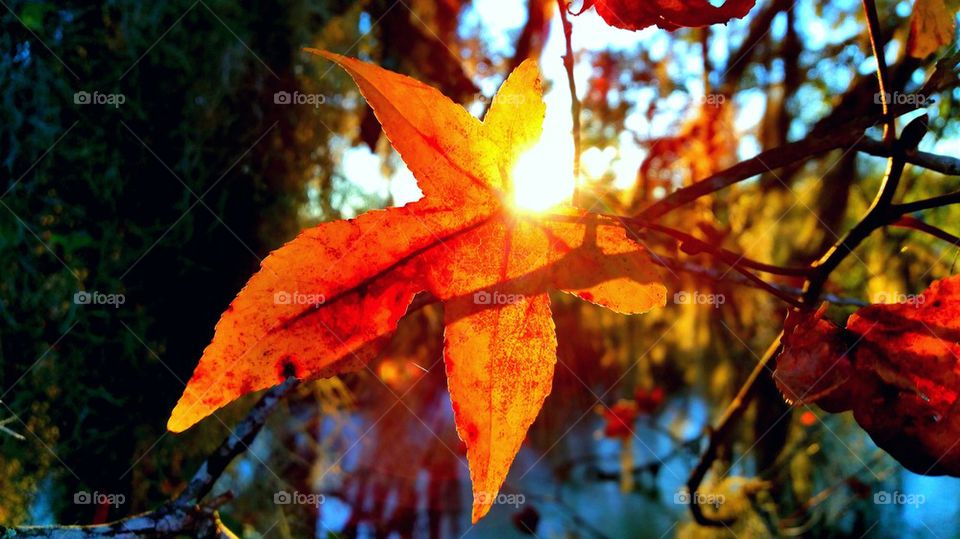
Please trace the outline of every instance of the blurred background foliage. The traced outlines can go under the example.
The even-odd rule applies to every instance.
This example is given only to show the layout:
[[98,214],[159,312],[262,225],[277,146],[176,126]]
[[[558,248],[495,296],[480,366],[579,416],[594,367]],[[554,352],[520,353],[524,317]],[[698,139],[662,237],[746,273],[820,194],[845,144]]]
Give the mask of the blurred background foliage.
[[[515,5],[487,0],[331,1],[55,2],[6,0],[0,34],[0,169],[0,422],[12,432],[0,432],[0,524],[102,522],[152,508],[176,493],[251,402],[236,403],[183,436],[165,435],[165,421],[223,309],[266,255],[305,226],[408,200],[412,182],[352,84],[340,71],[299,51],[307,45],[354,55],[430,83],[479,115],[504,75],[526,57],[542,57],[554,102],[562,102],[566,81],[546,69],[560,54],[555,2],[534,0]],[[954,480],[915,477],[875,447],[849,416],[788,409],[769,380],[704,488],[725,500],[719,512],[740,517],[731,529],[705,529],[690,523],[680,488],[700,452],[703,428],[716,420],[782,325],[784,304],[715,272],[664,271],[671,291],[724,297],[723,306],[684,304],[679,297],[664,310],[642,317],[623,317],[565,297],[554,297],[560,348],[555,387],[504,487],[517,503],[502,503],[473,532],[469,525],[469,485],[462,446],[454,431],[440,358],[443,316],[432,305],[405,318],[388,353],[364,373],[306,384],[272,419],[267,430],[217,487],[237,495],[222,511],[229,527],[248,537],[404,536],[684,537],[847,536],[931,536],[960,527]],[[672,191],[762,151],[826,133],[877,112],[873,69],[859,1],[761,1],[747,19],[705,30],[622,32],[601,26],[593,12],[573,18],[584,122],[587,206],[628,215]],[[885,160],[839,149],[746,182],[671,214],[664,222],[751,257],[783,265],[808,264],[863,214],[876,190]],[[915,232],[891,228],[875,235],[835,273],[828,291],[851,299],[921,291],[931,280],[955,273],[956,248]],[[935,57],[920,61],[902,54],[912,2],[880,1],[880,10],[897,89],[913,91],[930,75]],[[959,93],[953,84],[929,107],[931,131],[920,148],[955,156],[960,148],[956,120]],[[902,192],[912,200],[956,190],[960,180],[914,167],[907,169]],[[77,305],[73,295],[82,290],[125,295],[121,307]],[[876,504],[876,492],[925,493],[923,507]],[[649,238],[658,251],[709,271],[711,260]],[[119,107],[75,104],[78,91],[124,94]],[[274,504],[278,492],[324,493],[321,506]],[[123,494],[120,506],[74,504],[76,492]],[[324,95],[320,106],[277,104],[275,92]],[[924,213],[928,222],[956,233],[957,207]],[[840,321],[851,309],[839,305],[830,314]]]

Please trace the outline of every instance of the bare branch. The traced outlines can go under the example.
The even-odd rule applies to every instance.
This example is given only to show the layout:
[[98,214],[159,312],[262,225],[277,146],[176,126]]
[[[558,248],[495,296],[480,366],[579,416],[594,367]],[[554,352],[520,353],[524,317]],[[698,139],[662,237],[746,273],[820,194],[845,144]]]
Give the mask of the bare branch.
[[891,217],[897,217],[907,214],[945,206],[960,203],[960,191],[955,191],[950,193],[931,198],[908,203],[899,204],[891,206],[890,211]]
[[890,83],[884,48],[880,42],[880,25],[875,0],[863,0],[862,4],[865,12],[868,24],[868,30],[871,46],[876,62],[876,69],[885,127],[884,132],[884,141],[889,147],[894,144],[896,137],[896,118],[890,106]]
[[199,503],[210,491],[216,481],[235,457],[247,450],[279,401],[291,392],[298,383],[297,378],[290,378],[266,392],[244,419],[205,461],[179,496],[154,510],[105,524],[82,526],[52,526],[0,527],[0,539],[8,539],[24,537],[56,537],[64,539],[110,538],[127,539],[142,537],[166,537],[184,535],[198,537],[232,538],[237,537],[221,523],[217,508],[231,499],[229,494],[218,496],[204,504]]
[[573,124],[572,130],[574,145],[574,182],[573,206],[580,207],[580,163],[582,150],[581,131],[581,104],[578,98],[573,70],[574,66],[574,57],[572,49],[572,26],[568,17],[568,4],[566,0],[557,0],[564,34],[566,51],[563,57],[564,65],[567,74],[571,104],[571,112]]
[[835,130],[821,137],[811,137],[763,152],[752,158],[748,159],[672,193],[643,210],[636,216],[642,220],[649,221],[654,220],[673,210],[697,199],[758,175],[803,161],[813,156],[836,149],[854,145],[863,135],[863,127],[858,126]]
[[[922,167],[945,175],[956,176],[960,176],[960,159],[942,155],[919,151],[906,152],[905,158],[907,162],[913,165]],[[855,147],[858,151],[880,157],[890,157],[892,153],[882,142],[871,139],[862,139]]]
[[956,246],[960,245],[960,238],[949,233],[941,229],[914,217],[908,216],[904,216],[891,223],[891,226],[905,228],[920,231],[952,244]]
[[778,354],[781,347],[782,332],[773,342],[764,354],[727,408],[720,420],[716,429],[709,429],[709,435],[708,446],[688,478],[687,485],[690,495],[690,509],[695,520],[700,525],[717,527],[731,525],[730,521],[712,519],[703,514],[702,509],[697,502],[699,498],[697,492],[703,480],[716,458],[719,447],[729,439],[738,421],[742,417],[754,395],[757,387],[757,382],[768,365]]

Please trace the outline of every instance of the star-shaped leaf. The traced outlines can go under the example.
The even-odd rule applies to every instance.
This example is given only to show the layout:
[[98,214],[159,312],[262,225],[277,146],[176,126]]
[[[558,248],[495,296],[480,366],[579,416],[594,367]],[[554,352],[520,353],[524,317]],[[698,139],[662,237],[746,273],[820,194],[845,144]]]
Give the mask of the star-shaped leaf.
[[482,123],[430,86],[364,62],[322,51],[311,51],[338,63],[352,76],[376,114],[385,133],[417,179],[425,197],[403,207],[369,212],[355,219],[326,223],[307,230],[268,257],[224,313],[167,427],[180,432],[243,394],[273,386],[290,375],[305,379],[329,376],[364,366],[384,345],[416,294],[427,291],[444,304],[446,325],[444,358],[458,433],[465,442],[474,490],[473,520],[481,518],[489,509],[529,428],[551,388],[556,354],[556,342],[548,292],[558,289],[622,313],[640,313],[665,303],[665,290],[645,249],[632,241],[617,220],[570,208],[556,208],[548,215],[524,213],[511,208],[512,168],[519,155],[539,140],[545,109],[538,66],[526,60],[505,80]]

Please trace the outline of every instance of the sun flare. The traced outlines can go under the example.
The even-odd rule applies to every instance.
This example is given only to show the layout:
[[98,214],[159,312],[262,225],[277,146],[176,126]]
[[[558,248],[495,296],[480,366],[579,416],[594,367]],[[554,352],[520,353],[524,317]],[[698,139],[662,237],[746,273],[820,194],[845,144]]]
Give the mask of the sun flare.
[[569,202],[574,191],[575,183],[572,167],[572,158],[568,149],[568,140],[563,138],[563,131],[553,134],[549,130],[542,137],[538,143],[519,157],[512,170],[513,194],[512,204],[518,210],[534,212],[541,212],[563,203]]

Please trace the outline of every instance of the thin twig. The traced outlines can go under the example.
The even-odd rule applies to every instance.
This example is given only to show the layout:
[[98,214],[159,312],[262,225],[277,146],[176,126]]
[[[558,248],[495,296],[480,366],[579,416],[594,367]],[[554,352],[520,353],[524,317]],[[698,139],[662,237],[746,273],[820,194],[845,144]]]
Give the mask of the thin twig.
[[707,448],[688,478],[687,485],[690,497],[690,510],[697,523],[704,526],[729,526],[733,521],[713,519],[704,515],[701,508],[697,502],[699,498],[697,492],[706,474],[710,469],[717,455],[719,447],[727,442],[739,420],[745,412],[758,386],[757,382],[770,363],[779,353],[783,332],[775,339],[764,354],[725,411],[716,428],[708,431],[709,438]]
[[[718,283],[729,283],[737,285],[759,288],[756,283],[738,274],[733,274],[685,261],[681,262],[665,255],[657,254],[651,258],[653,263],[676,272],[681,272],[706,278]],[[827,293],[821,295],[822,299],[836,305],[856,306],[860,307],[867,306],[867,302],[859,299]],[[771,287],[775,288],[788,295],[799,298],[802,293],[802,288],[776,283],[766,283]]]
[[[731,266],[741,266],[767,273],[786,276],[807,276],[811,270],[807,267],[786,267],[769,264],[754,260],[724,248],[715,246],[682,231],[654,223],[646,223],[645,228],[666,234],[682,243],[684,252],[691,255],[705,252],[717,257]],[[633,221],[628,219],[624,221]]]
[[884,141],[888,146],[892,147],[896,139],[896,118],[890,106],[890,94],[888,93],[891,88],[884,48],[879,42],[880,36],[880,24],[875,2],[874,0],[863,0],[862,2],[868,25],[868,32],[872,50],[876,61],[876,68],[884,122]]
[[131,539],[141,537],[161,537],[182,536],[231,538],[236,536],[221,523],[217,509],[233,497],[228,493],[218,496],[204,503],[200,503],[235,457],[247,450],[279,401],[291,392],[298,382],[294,377],[288,379],[265,393],[242,421],[200,467],[181,494],[172,500],[151,511],[104,524],[82,526],[56,525],[52,526],[0,527],[0,539],[10,539],[24,537],[56,537],[64,539],[109,538]]
[[892,205],[889,211],[891,215],[899,216],[907,214],[941,207],[960,203],[960,191],[955,191],[950,193],[931,198],[903,204]]
[[904,137],[898,140],[895,134],[891,149],[891,155],[879,190],[870,207],[862,219],[837,242],[817,261],[812,266],[813,271],[805,286],[803,301],[808,306],[815,305],[830,275],[853,250],[874,231],[890,223],[894,197],[906,164],[905,156],[907,152],[914,150],[925,132],[926,117],[918,117],[904,129]]
[[690,203],[700,198],[756,176],[809,159],[810,157],[840,148],[848,147],[856,143],[863,135],[863,128],[858,125],[835,130],[821,137],[811,137],[766,151],[671,193],[638,213],[637,217],[643,220],[651,221],[659,218],[675,209]]
[[960,245],[960,238],[941,229],[911,216],[904,216],[891,223],[891,226],[911,229],[923,232],[929,235],[952,244],[956,246]]
[[[953,157],[920,151],[906,152],[906,159],[908,163],[949,176],[960,176],[960,159]],[[864,153],[880,157],[891,157],[891,150],[882,142],[867,138],[865,138],[856,144],[855,149]]]
[[[680,231],[654,224],[648,224],[649,229],[665,233],[689,246],[694,246],[696,250],[693,254],[705,251],[717,258],[754,283],[758,287],[794,307],[802,306],[796,297],[792,297],[781,290],[773,286],[746,269],[742,262],[746,258],[721,248],[716,248],[694,237]],[[771,269],[776,268],[776,271],[793,271],[793,268],[779,268],[750,260],[751,264]],[[806,275],[807,269],[803,267],[801,275]]]
[[12,416],[7,418],[0,421],[0,431],[18,440],[22,441],[26,440],[24,436],[9,428],[6,425],[16,420],[16,416]]
[[565,39],[566,54],[562,58],[567,75],[570,95],[571,99],[572,131],[574,146],[574,159],[573,164],[575,184],[574,182],[573,207],[581,207],[580,192],[580,185],[581,169],[580,165],[582,148],[581,135],[581,104],[577,95],[576,85],[574,75],[574,56],[572,48],[572,26],[568,17],[568,5],[566,0],[557,0]]

